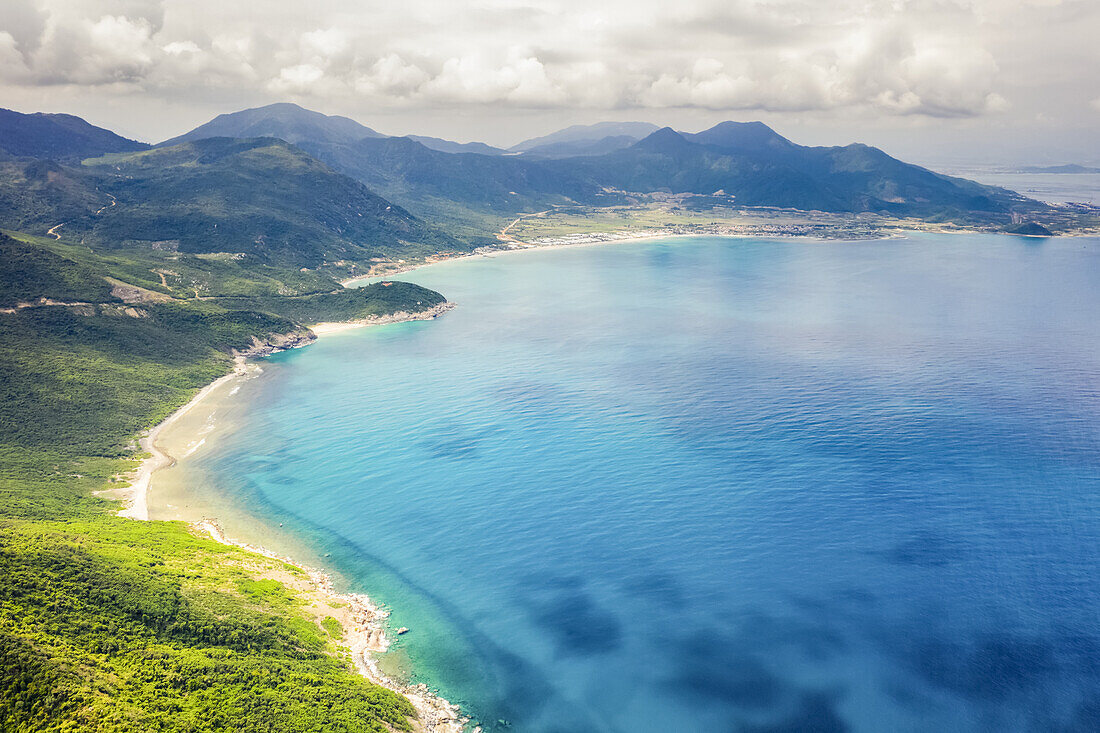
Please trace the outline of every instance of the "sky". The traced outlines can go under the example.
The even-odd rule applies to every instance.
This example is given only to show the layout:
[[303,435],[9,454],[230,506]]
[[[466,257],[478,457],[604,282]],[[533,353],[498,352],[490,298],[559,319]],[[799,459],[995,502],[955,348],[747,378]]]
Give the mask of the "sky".
[[346,115],[386,134],[421,134],[504,146],[572,124],[611,120],[643,120],[694,132],[726,119],[763,120],[798,143],[815,144],[871,143],[920,163],[960,164],[1100,162],[1100,0],[574,0],[506,1],[400,0],[0,0],[0,106],[22,111],[71,112],[130,137],[155,142],[186,131],[219,113],[289,100],[321,112]]

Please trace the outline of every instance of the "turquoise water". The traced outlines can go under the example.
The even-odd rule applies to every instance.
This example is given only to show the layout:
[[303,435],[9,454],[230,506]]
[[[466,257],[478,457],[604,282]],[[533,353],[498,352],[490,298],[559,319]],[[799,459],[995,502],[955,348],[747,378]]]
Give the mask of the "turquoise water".
[[542,251],[443,264],[403,276],[447,294],[460,307],[438,320],[346,332],[268,360],[264,375],[241,393],[253,404],[246,424],[194,459],[238,500],[261,508],[322,548],[351,585],[391,605],[394,625],[413,629],[398,644],[415,672],[494,729],[525,731],[1100,731],[1100,243],[1097,239],[1033,240],[977,235],[916,235],[909,239],[874,242],[773,241],[700,238]]

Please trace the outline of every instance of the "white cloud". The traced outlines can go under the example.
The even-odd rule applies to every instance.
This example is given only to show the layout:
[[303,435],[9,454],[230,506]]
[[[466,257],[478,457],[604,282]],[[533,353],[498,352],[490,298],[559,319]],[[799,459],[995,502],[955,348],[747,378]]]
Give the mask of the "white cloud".
[[312,93],[318,83],[324,79],[324,70],[312,64],[300,64],[281,69],[278,76],[270,81],[267,86],[271,91],[282,94],[287,93],[291,94],[304,95]]
[[419,92],[426,98],[439,101],[483,104],[504,102],[537,107],[564,103],[568,101],[564,92],[549,76],[545,65],[534,55],[512,48],[501,58],[494,58],[478,53],[449,58],[444,61],[439,73],[420,87]]
[[361,94],[403,98],[408,98],[422,85],[429,81],[432,76],[415,64],[407,62],[397,54],[392,53],[375,61],[366,72],[355,79],[354,86],[356,92]]
[[[1100,4],[1085,0],[785,0],[680,0],[673,5],[655,0],[560,0],[527,8],[494,1],[474,8],[435,0],[412,0],[367,12],[356,0],[269,1],[265,25],[258,26],[250,6],[218,0],[0,0],[0,79],[15,87],[124,85],[164,99],[222,100],[231,91],[272,98],[330,99],[377,109],[492,106],[509,108],[670,109],[851,112],[870,117],[975,117],[1018,108],[1018,98],[1056,85],[1100,60],[1086,28],[1100,24]],[[1086,99],[1100,93],[1094,81]]]
[[79,84],[109,84],[121,82],[138,82],[155,68],[154,60],[160,50],[152,41],[153,28],[148,21],[120,16],[105,15],[95,19],[81,19],[70,25],[48,24],[41,47],[32,55],[29,65],[40,79],[49,83],[65,82]]
[[10,33],[0,31],[0,79],[18,83],[27,77],[28,73],[23,56],[20,52],[16,41]]

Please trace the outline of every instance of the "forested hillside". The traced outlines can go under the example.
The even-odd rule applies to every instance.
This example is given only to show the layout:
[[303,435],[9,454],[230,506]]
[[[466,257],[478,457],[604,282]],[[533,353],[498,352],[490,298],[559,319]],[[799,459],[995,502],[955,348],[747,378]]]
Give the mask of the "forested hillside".
[[380,731],[408,729],[413,709],[406,699],[363,680],[340,654],[334,636],[305,612],[302,601],[270,576],[295,569],[195,536],[183,524],[138,522],[113,516],[117,505],[95,494],[124,484],[116,478],[136,465],[134,435],[163,419],[207,382],[229,371],[232,350],[286,332],[308,336],[303,323],[427,308],[444,300],[438,293],[406,283],[346,290],[317,276],[308,285],[313,295],[272,295],[273,272],[253,283],[244,272],[220,281],[222,290],[241,299],[229,304],[177,296],[172,289],[118,288],[119,280],[157,263],[136,257],[104,259],[80,247],[42,238],[0,235],[0,421],[0,729],[7,731],[93,730],[106,731]]

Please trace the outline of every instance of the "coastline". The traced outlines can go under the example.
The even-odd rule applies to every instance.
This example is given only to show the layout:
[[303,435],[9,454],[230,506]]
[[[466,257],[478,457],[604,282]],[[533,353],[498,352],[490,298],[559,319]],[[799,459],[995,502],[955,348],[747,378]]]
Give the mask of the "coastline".
[[139,440],[139,445],[149,456],[141,461],[128,488],[109,491],[129,502],[126,507],[118,512],[118,516],[148,522],[148,492],[152,476],[155,471],[172,465],[176,460],[157,446],[157,440],[162,432],[205,400],[209,395],[220,387],[248,374],[250,370],[250,366],[242,355],[236,355],[233,370],[202,388],[190,401],[175,411]]
[[557,248],[592,246],[635,242],[656,239],[667,239],[700,236],[724,236],[733,238],[755,236],[748,234],[740,234],[666,233],[658,232],[639,234],[632,233],[627,237],[619,236],[619,232],[592,233],[593,237],[607,237],[583,241],[555,243],[530,243],[517,240],[510,240],[499,245],[487,245],[468,252],[446,257],[440,257],[421,262],[407,263],[395,268],[380,272],[354,276],[340,281],[345,288],[359,283],[384,279],[391,276],[403,274],[435,265],[478,257],[490,258],[503,255]]
[[322,322],[309,326],[309,330],[318,336],[330,334],[364,327],[422,320],[432,320],[453,309],[457,304],[450,301],[446,301],[426,310],[412,313],[403,311],[384,316],[373,316],[363,319],[350,321],[328,322]]
[[[510,238],[497,245],[487,245],[468,252],[444,257],[437,257],[421,262],[403,263],[397,267],[379,272],[355,276],[339,281],[346,287],[352,287],[359,283],[382,280],[435,265],[478,257],[492,258],[498,256],[551,249],[583,247],[633,243],[658,239],[676,239],[696,237],[719,237],[731,239],[742,239],[753,238],[828,241],[882,240],[904,238],[907,231],[921,232],[926,230],[900,227],[880,230],[873,236],[823,236],[812,234],[763,231],[715,231],[703,229],[695,231],[666,231],[650,230],[632,231],[618,230],[580,234],[557,238],[551,237],[527,241]],[[982,233],[977,230],[961,230],[950,229],[943,233]]]
[[[238,541],[228,536],[213,517],[190,523],[192,530],[216,541],[296,568],[307,580],[303,583],[288,574],[279,580],[315,602],[311,606],[338,620],[345,631],[340,645],[347,650],[357,672],[369,681],[406,697],[417,712],[418,718],[409,720],[415,733],[460,733],[466,731],[469,720],[456,705],[435,694],[424,684],[406,685],[385,675],[371,655],[387,651],[391,643],[384,630],[389,613],[379,607],[365,594],[336,592],[329,572],[310,567],[260,546]],[[271,337],[264,342],[256,338],[248,348],[233,351],[233,370],[205,386],[188,401],[139,439],[140,448],[148,454],[130,475],[130,486],[96,493],[123,500],[126,504],[117,516],[149,522],[149,492],[154,472],[175,465],[177,459],[157,444],[162,433],[207,400],[219,389],[241,379],[257,375],[262,368],[250,359],[308,345],[325,335],[368,326],[434,319],[454,308],[456,303],[445,301],[429,309],[413,313],[403,311],[384,316],[373,316],[355,321],[317,323],[304,330]]]
[[[598,231],[553,237],[542,237],[527,241],[517,239],[505,233],[516,221],[497,234],[500,243],[479,247],[471,251],[447,256],[433,256],[417,262],[381,263],[398,265],[379,271],[355,276],[340,281],[345,287],[407,273],[438,264],[476,257],[492,257],[520,252],[569,247],[578,247],[637,242],[651,240],[706,236],[727,238],[804,239],[819,241],[861,241],[905,238],[910,233],[961,234],[994,234],[1044,239],[1050,237],[1034,235],[1022,235],[969,227],[946,226],[913,220],[896,220],[880,226],[871,233],[858,234],[838,227],[831,231],[806,232],[776,231],[774,227],[736,227],[726,226],[690,228],[680,227],[675,230],[620,230]],[[1072,231],[1055,234],[1052,238],[1085,237],[1098,236],[1094,231]]]
[[[289,574],[276,578],[311,601],[309,609],[319,621],[326,616],[336,618],[343,630],[342,645],[349,651],[353,665],[358,673],[373,683],[404,696],[411,702],[420,717],[411,721],[413,733],[462,733],[470,721],[462,713],[458,706],[433,693],[425,684],[406,685],[385,675],[371,655],[387,651],[391,643],[385,632],[385,622],[390,612],[376,605],[367,595],[356,593],[338,593],[334,588],[331,576],[323,570],[312,568],[259,546],[233,540],[227,536],[215,519],[206,519],[189,525],[196,531],[222,544],[238,548],[294,567],[304,575],[304,581]],[[480,727],[474,727],[473,733],[480,731]]]
[[[391,645],[384,632],[388,612],[372,603],[368,596],[354,593],[339,594],[334,591],[329,574],[269,551],[261,545],[244,543],[226,536],[215,518],[191,523],[195,531],[209,536],[216,541],[292,565],[308,575],[313,591],[321,597],[346,607],[347,611],[331,612],[346,628],[345,642],[357,671],[367,679],[410,699],[421,718],[414,723],[414,730],[466,731],[466,725],[457,706],[434,694],[424,685],[409,686],[384,676],[371,654],[385,651]],[[135,486],[141,481],[142,515],[132,505],[118,514],[136,519],[148,519],[148,490],[154,473],[173,464],[176,459],[155,445],[160,434],[216,391],[222,385],[258,371],[259,365],[245,360],[246,354],[237,354],[234,371],[207,385],[189,402],[151,430],[141,441],[142,447],[151,454],[140,466]],[[423,312],[376,316],[351,322],[324,322],[310,326],[307,334],[288,334],[281,345],[256,342],[246,356],[265,356],[275,352],[307,345],[321,336],[369,326],[417,320],[431,320],[454,308],[455,304],[448,301]],[[641,236],[555,244],[528,244],[476,252],[409,266],[402,273],[433,264],[478,256],[492,257],[496,255],[560,247],[584,247],[608,244],[702,236],[719,236],[734,239],[758,237],[752,234],[738,234],[655,233]],[[905,238],[903,230],[883,231],[879,239]],[[345,282],[379,279],[397,273],[389,272],[384,275],[362,276]],[[828,241],[828,238],[799,235],[789,235],[783,238]],[[953,230],[941,233],[965,233]]]

